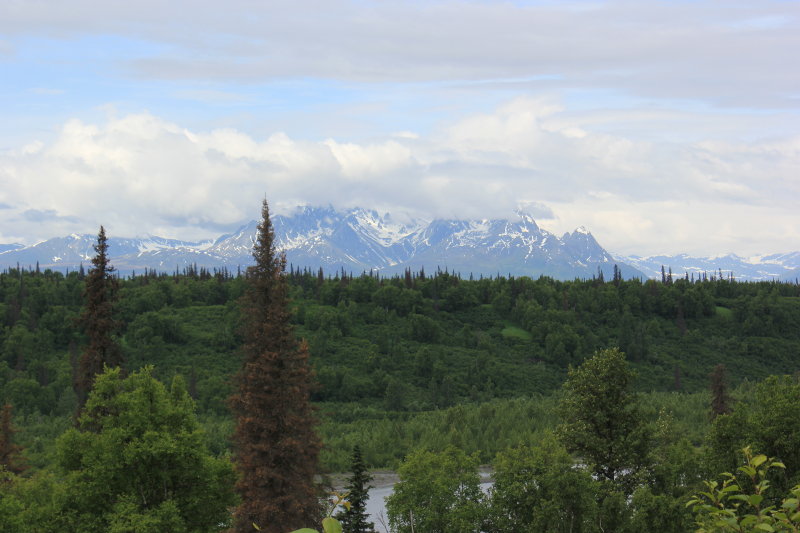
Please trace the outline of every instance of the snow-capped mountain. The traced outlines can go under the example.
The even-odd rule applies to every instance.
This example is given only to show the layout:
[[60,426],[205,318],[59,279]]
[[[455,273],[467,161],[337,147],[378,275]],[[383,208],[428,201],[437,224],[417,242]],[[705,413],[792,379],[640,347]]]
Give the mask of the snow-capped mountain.
[[25,247],[22,245],[17,243],[14,243],[10,244],[0,244],[0,253],[11,250],[19,249]]
[[709,258],[695,257],[684,254],[671,256],[663,255],[645,257],[633,256],[618,256],[617,260],[630,264],[651,278],[660,278],[662,265],[666,269],[671,269],[674,276],[682,277],[687,274],[696,279],[705,275],[719,277],[721,271],[723,277],[728,278],[732,275],[735,279],[743,281],[777,280],[784,281],[794,281],[800,277],[800,252],[748,257],[743,257],[733,254]]
[[[218,264],[218,258],[205,254],[204,249],[211,245],[211,242],[189,242],[150,236],[152,237],[133,239],[112,237],[108,239],[109,251],[113,266],[123,274],[136,270],[142,271],[146,268],[168,271],[175,268],[195,264],[212,267]],[[4,267],[31,267],[38,265],[41,269],[68,270],[75,270],[83,264],[88,268],[95,254],[94,247],[97,241],[96,235],[82,234],[73,234],[69,236],[53,238],[27,247],[19,246],[0,252],[0,264]]]
[[[463,220],[451,219],[396,221],[392,216],[361,208],[338,211],[332,208],[304,207],[289,215],[279,215],[272,218],[278,248],[286,253],[287,262],[297,267],[333,273],[342,269],[355,274],[371,270],[389,274],[402,273],[404,269],[434,271],[438,269],[469,275],[551,276],[560,279],[591,278],[601,272],[609,280],[616,263],[624,277],[660,277],[662,264],[671,268],[675,276],[688,272],[733,272],[737,279],[794,279],[800,266],[800,253],[778,254],[747,259],[732,255],[718,258],[693,258],[686,256],[614,257],[603,248],[586,228],[580,227],[559,237],[539,227],[531,216],[519,211],[508,219]],[[236,269],[252,264],[251,250],[258,223],[254,221],[213,241],[190,242],[150,236],[143,238],[109,238],[109,253],[112,263],[122,274],[149,269],[170,272],[189,266]],[[95,235],[72,235],[52,239],[30,246],[0,245],[0,268],[20,266],[28,268],[71,270],[89,266],[96,241]]]

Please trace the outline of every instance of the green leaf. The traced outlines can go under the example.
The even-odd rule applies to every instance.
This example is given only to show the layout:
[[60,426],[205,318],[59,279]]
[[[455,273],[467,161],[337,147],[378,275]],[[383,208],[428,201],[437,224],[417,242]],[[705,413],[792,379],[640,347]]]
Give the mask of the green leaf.
[[749,477],[754,477],[756,473],[756,469],[748,465],[744,465],[744,466],[739,467],[739,470]]
[[756,468],[762,464],[767,460],[767,458],[763,453],[752,458],[751,462],[752,466],[756,467]]
[[739,525],[743,528],[748,528],[752,526],[756,523],[758,519],[755,515],[749,514],[750,515],[746,515],[740,520]]
[[330,517],[326,517],[322,522],[324,533],[342,533],[343,529],[339,521],[335,519]]
[[291,533],[319,533],[317,530],[309,528],[303,528],[290,532]]
[[788,498],[783,502],[782,507],[787,509],[794,510],[798,508],[798,499],[796,498]]
[[773,532],[775,531],[773,527],[771,525],[763,523],[762,523],[755,525],[755,529],[758,529],[764,531]]

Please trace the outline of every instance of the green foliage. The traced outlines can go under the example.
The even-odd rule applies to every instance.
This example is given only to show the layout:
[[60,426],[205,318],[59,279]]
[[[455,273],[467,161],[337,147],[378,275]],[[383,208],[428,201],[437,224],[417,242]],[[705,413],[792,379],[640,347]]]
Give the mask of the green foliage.
[[[642,390],[674,391],[676,366],[680,369],[682,391],[699,391],[707,388],[707,376],[714,364],[724,363],[734,385],[746,376],[754,380],[795,367],[795,355],[800,352],[798,289],[788,284],[675,281],[671,286],[635,280],[601,284],[590,281],[561,282],[550,279],[502,278],[468,281],[443,273],[427,278],[379,279],[365,275],[344,280],[295,271],[286,275],[293,301],[298,336],[309,340],[312,362],[322,385],[314,394],[314,401],[357,402],[383,407],[387,381],[390,377],[406,385],[404,408],[416,412],[460,403],[547,393],[558,388],[569,364],[577,365],[600,348],[617,344],[627,346],[631,365],[638,373],[637,386]],[[237,297],[242,293],[244,280],[221,273],[204,277],[190,271],[183,275],[148,275],[120,281],[115,313],[122,324],[119,340],[130,369],[155,364],[158,378],[169,382],[173,375],[195,373],[193,392],[200,411],[227,415],[225,400],[232,390],[225,385],[239,366]],[[24,397],[31,402],[17,405],[17,412],[60,413],[76,400],[71,387],[70,344],[85,344],[73,320],[81,312],[84,281],[77,273],[10,271],[0,274],[0,396]],[[432,362],[427,371],[417,365],[417,355],[426,350]],[[675,326],[677,305],[683,305],[686,332]],[[729,314],[715,312],[717,307],[732,310]],[[17,382],[5,391],[14,379],[34,380]],[[764,330],[755,324],[768,321]]]
[[60,507],[66,512],[53,519],[63,531],[217,531],[225,528],[230,515],[229,507],[235,502],[232,491],[233,473],[228,460],[214,458],[206,451],[203,435],[193,414],[193,403],[180,379],[174,380],[170,391],[152,377],[152,369],[147,368],[123,378],[119,369],[111,369],[98,376],[76,429],[70,429],[59,438],[57,445],[58,468],[64,476],[64,492]]
[[[616,281],[495,278],[467,281],[447,273],[387,278],[295,272],[285,273],[297,337],[309,339],[311,360],[321,385],[311,396],[321,407],[324,466],[339,471],[349,469],[353,445],[361,445],[365,467],[393,467],[422,450],[443,457],[452,446],[484,463],[497,456],[497,472],[521,490],[555,488],[517,509],[519,520],[538,524],[521,530],[557,530],[565,521],[535,522],[537,516],[565,516],[585,498],[594,502],[583,527],[602,526],[605,531],[687,531],[692,517],[682,505],[709,471],[734,471],[740,462],[736,451],[749,444],[786,464],[786,469],[770,469],[763,505],[779,508],[800,475],[797,407],[800,397],[795,377],[772,378],[756,385],[745,383],[796,367],[800,347],[800,292],[796,285],[769,283]],[[53,470],[56,436],[66,431],[78,400],[72,389],[72,366],[85,339],[76,330],[85,280],[78,274],[12,270],[0,274],[0,399],[15,402],[16,442],[23,447],[32,471],[25,477],[10,476],[0,493],[0,523],[21,531],[194,529],[182,524],[181,505],[172,499],[144,508],[117,484],[137,476],[137,467],[117,472],[113,446],[100,447],[88,441],[125,433],[121,426],[104,430],[97,420],[59,440],[57,458],[69,462]],[[206,430],[196,442],[218,456],[228,453],[233,424],[224,400],[231,394],[230,376],[241,366],[238,299],[246,282],[222,272],[213,275],[187,271],[183,275],[148,275],[120,281],[114,316],[122,321],[118,339],[130,369],[154,363],[149,375],[166,382],[183,375]],[[557,426],[556,405],[563,400],[577,416],[574,428],[610,427],[615,431],[562,441],[588,467],[612,463],[615,483],[588,480],[578,466],[566,471],[569,456],[545,436]],[[726,365],[737,402],[731,415],[717,417],[708,438],[708,374],[717,363]],[[570,365],[579,366],[601,348],[617,344],[628,350],[615,360],[619,370],[602,379],[602,367],[586,373],[582,386],[558,393]],[[115,490],[119,497],[89,500],[76,497],[75,486],[89,495]],[[601,451],[604,441],[611,454],[590,459],[591,442]],[[613,390],[625,390],[620,402],[602,403]],[[144,448],[128,449],[148,469]],[[560,488],[554,472],[560,472],[574,483]],[[467,526],[489,528],[482,515]],[[153,445],[153,453],[168,453],[173,447]],[[80,470],[104,480],[89,483]],[[567,502],[558,491],[575,496]],[[706,455],[697,447],[707,441]],[[749,480],[739,485],[749,492]]]
[[427,533],[464,533],[481,531],[485,513],[478,471],[478,460],[476,456],[469,456],[455,447],[449,447],[442,452],[436,453],[421,450],[411,453],[398,470],[400,481],[395,485],[393,494],[387,498],[386,503],[390,526],[398,533],[409,533],[413,531],[423,531]]
[[[347,494],[332,493],[333,499],[329,508],[326,516],[322,519],[323,533],[343,533],[344,530],[341,522],[332,516],[335,510],[341,505],[348,511],[350,510],[350,502],[346,500]],[[319,533],[317,530],[309,528],[302,528],[291,532],[292,533]],[[263,529],[253,522],[253,528],[259,532]]]
[[[12,475],[0,470],[0,523],[1,531],[11,533],[35,533],[56,531],[55,518],[62,513],[62,505],[65,495],[65,485],[58,480],[54,475],[44,472],[37,472],[34,476],[25,478]],[[72,529],[62,529],[58,531],[72,531]]]
[[336,408],[336,413],[328,411],[327,421],[322,425],[321,432],[327,446],[322,453],[323,462],[336,471],[346,471],[350,464],[349,450],[357,444],[362,449],[366,463],[374,467],[397,466],[407,453],[416,448],[442,453],[448,446],[456,446],[470,454],[477,453],[481,462],[489,463],[498,452],[507,448],[538,441],[545,431],[554,427],[557,420],[555,414],[556,401],[552,396],[544,397],[538,395],[531,398],[520,398],[509,400],[497,400],[476,404],[464,404],[441,410],[416,414],[400,413],[386,413],[378,410],[360,408],[354,405],[325,407],[325,411]]
[[517,339],[523,341],[528,341],[532,340],[532,335],[527,331],[519,327],[509,324],[504,328],[502,329],[501,333],[504,337],[508,338]]
[[637,483],[640,472],[647,466],[648,433],[637,404],[637,397],[632,391],[634,373],[629,369],[624,355],[617,349],[607,349],[599,352],[575,369],[570,369],[558,411],[563,421],[558,430],[560,438],[567,448],[588,464],[597,478],[611,483],[629,495]]
[[650,454],[649,467],[644,483],[636,488],[631,497],[629,505],[630,510],[629,527],[630,531],[657,531],[661,533],[683,533],[691,527],[692,517],[684,505],[689,494],[700,486],[703,468],[701,452],[677,429],[675,420],[670,412],[663,407],[654,425],[654,432]]
[[595,495],[598,491],[598,484],[584,468],[576,467],[573,458],[554,437],[548,436],[538,446],[513,448],[499,454],[495,462],[494,485],[491,490],[490,509],[491,531],[499,533],[515,533],[520,531],[588,533],[598,531],[598,510]]
[[790,490],[788,495],[775,505],[770,505],[766,495],[771,487],[768,477],[770,470],[786,468],[782,463],[763,455],[753,455],[748,446],[743,451],[745,463],[737,469],[739,476],[727,472],[722,474],[723,482],[705,481],[706,490],[699,493],[687,503],[687,507],[691,507],[696,515],[697,533],[748,532],[764,531],[771,532],[800,532],[800,484]]
[[785,491],[791,485],[800,483],[800,419],[797,415],[797,407],[800,403],[800,381],[794,376],[773,376],[755,385],[753,392],[736,403],[732,414],[716,417],[708,439],[711,468],[715,471],[732,471],[738,462],[737,451],[745,446],[752,446],[777,459],[785,465],[785,478],[775,480],[779,491]]
[[[637,372],[636,389],[651,392],[639,398],[643,416],[654,422],[662,404],[675,414],[677,432],[698,446],[705,437],[708,375],[715,364],[725,363],[734,390],[744,377],[755,380],[796,367],[800,344],[800,300],[797,286],[772,283],[733,283],[718,280],[692,284],[676,279],[672,285],[634,280],[613,283],[501,277],[467,281],[450,274],[380,278],[368,275],[327,277],[297,270],[286,273],[297,336],[308,339],[311,360],[320,384],[311,397],[323,407],[324,466],[337,470],[347,469],[353,444],[362,443],[365,461],[372,467],[396,465],[415,446],[440,451],[451,443],[488,461],[504,448],[535,442],[554,424],[552,392],[559,390],[569,364],[578,365],[602,347],[623,343],[634,350],[628,356],[629,367]],[[129,370],[153,363],[153,376],[167,383],[177,374],[185,378],[215,454],[229,449],[231,428],[226,399],[231,393],[231,376],[241,366],[238,299],[245,282],[222,271],[211,275],[188,271],[178,275],[153,274],[120,280],[116,316],[123,324],[118,336]],[[78,273],[34,272],[13,269],[0,274],[0,400],[14,400],[18,442],[22,444],[33,470],[48,466],[54,439],[66,426],[76,406],[71,364],[84,342],[73,321],[80,313],[85,280]],[[749,443],[738,417],[732,424],[728,449],[735,450]],[[678,305],[684,306],[685,333],[676,324]],[[735,468],[735,453],[717,471]]]

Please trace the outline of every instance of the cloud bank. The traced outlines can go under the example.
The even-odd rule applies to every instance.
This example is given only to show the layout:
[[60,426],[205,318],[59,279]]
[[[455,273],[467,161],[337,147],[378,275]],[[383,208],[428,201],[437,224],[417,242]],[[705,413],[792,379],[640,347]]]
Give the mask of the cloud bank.
[[5,2],[0,5],[0,33],[8,36],[12,44],[0,44],[0,54],[10,52],[16,37],[33,35],[65,41],[79,37],[112,35],[144,46],[132,53],[121,53],[113,65],[134,78],[149,79],[258,82],[268,80],[310,78],[378,83],[397,82],[505,82],[546,81],[551,87],[614,88],[642,97],[699,99],[722,107],[799,108],[800,69],[794,68],[794,52],[800,48],[800,5],[794,2],[736,0],[687,2],[573,1],[563,2],[433,1],[429,2],[381,1],[280,0],[267,2],[229,0],[223,7],[209,0],[187,3],[150,0],[129,3],[100,0],[76,0],[69,2]]
[[149,113],[130,114],[91,123],[75,119],[63,124],[53,141],[38,141],[0,153],[0,204],[9,208],[0,210],[0,242],[29,241],[75,232],[94,233],[100,224],[119,237],[149,234],[190,239],[214,237],[258,215],[259,201],[265,194],[278,213],[299,204],[371,207],[423,217],[510,217],[513,209],[528,206],[544,227],[561,233],[586,224],[606,248],[623,253],[689,252],[707,254],[733,252],[744,254],[792,250],[800,240],[796,200],[800,195],[800,136],[743,144],[726,141],[656,142],[600,132],[552,99],[516,98],[487,113],[475,113],[437,125],[429,135],[405,133],[364,142],[297,139],[280,132],[259,139],[230,127],[196,132]]

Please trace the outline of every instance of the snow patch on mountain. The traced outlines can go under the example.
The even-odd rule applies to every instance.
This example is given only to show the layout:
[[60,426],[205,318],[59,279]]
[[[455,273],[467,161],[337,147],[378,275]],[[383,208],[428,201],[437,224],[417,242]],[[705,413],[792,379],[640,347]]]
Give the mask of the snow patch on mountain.
[[[399,217],[369,209],[357,208],[338,211],[331,207],[302,206],[285,215],[272,216],[277,248],[286,254],[288,264],[295,268],[323,269],[328,272],[343,270],[350,272],[379,271],[389,274],[401,273],[406,268],[434,271],[439,268],[463,274],[549,276],[560,279],[589,278],[602,274],[608,279],[613,275],[613,266],[617,264],[624,277],[660,277],[662,265],[673,270],[673,276],[692,274],[696,277],[705,272],[734,276],[738,279],[782,279],[800,272],[800,252],[760,255],[746,259],[729,253],[712,259],[685,256],[615,257],[604,249],[584,225],[559,237],[539,227],[530,214],[518,209],[510,219],[439,219],[429,220]],[[148,269],[173,271],[189,266],[236,269],[252,264],[252,248],[257,231],[257,223],[253,221],[212,241],[193,242],[150,236],[129,239],[109,238],[109,254],[115,267],[123,274]],[[32,266],[39,262],[41,268],[74,269],[92,260],[96,236],[73,234],[67,237],[50,239],[32,246],[0,245],[0,264],[8,267],[17,265]]]

